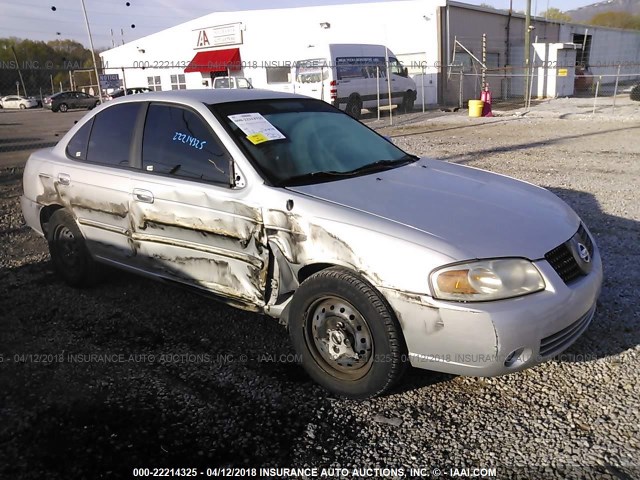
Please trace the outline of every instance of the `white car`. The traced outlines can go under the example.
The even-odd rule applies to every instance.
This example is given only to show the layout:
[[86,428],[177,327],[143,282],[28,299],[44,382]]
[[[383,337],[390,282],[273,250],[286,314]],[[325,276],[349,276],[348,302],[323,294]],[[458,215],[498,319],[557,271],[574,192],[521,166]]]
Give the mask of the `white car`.
[[602,281],[601,257],[592,236],[575,212],[551,192],[519,180],[469,167],[413,156],[330,104],[303,96],[251,89],[169,91],[127,96],[104,104],[82,118],[54,148],[32,153],[24,169],[22,209],[27,225],[48,239],[54,269],[68,284],[83,287],[95,280],[98,262],[213,294],[233,306],[273,316],[288,326],[294,348],[310,376],[326,388],[346,397],[360,398],[383,393],[399,379],[406,365],[460,375],[491,376],[516,372],[564,352],[588,327],[593,317]]
[[29,98],[22,96],[12,95],[14,96],[5,96],[0,99],[0,107],[7,109],[25,109],[32,108],[36,107],[38,103],[36,99],[29,97]]

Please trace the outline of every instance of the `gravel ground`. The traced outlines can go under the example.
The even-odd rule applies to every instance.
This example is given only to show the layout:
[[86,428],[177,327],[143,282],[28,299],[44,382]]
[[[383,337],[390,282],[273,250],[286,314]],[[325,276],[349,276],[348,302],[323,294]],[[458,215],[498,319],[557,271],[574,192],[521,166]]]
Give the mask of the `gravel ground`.
[[101,286],[78,291],[65,286],[50,270],[45,242],[24,227],[19,205],[21,169],[0,169],[0,325],[2,332],[0,343],[0,478],[19,479],[131,478],[133,467],[197,467],[206,475],[206,467],[330,467],[350,469],[345,477],[392,477],[394,472],[362,471],[354,476],[353,468],[405,468],[395,476],[409,476],[409,468],[425,468],[418,477],[427,477],[434,467],[445,477],[455,477],[461,468],[496,468],[497,478],[640,478],[640,303],[636,286],[640,284],[640,117],[593,117],[553,118],[507,114],[491,119],[469,119],[460,114],[417,114],[397,119],[396,128],[383,127],[385,121],[366,120],[408,151],[506,174],[547,187],[570,204],[583,218],[595,236],[605,263],[605,281],[595,320],[587,332],[560,358],[520,373],[493,379],[455,377],[411,369],[400,386],[388,396],[363,402],[335,399],[311,382],[295,362],[285,329],[269,318],[238,311],[197,295],[114,271]]

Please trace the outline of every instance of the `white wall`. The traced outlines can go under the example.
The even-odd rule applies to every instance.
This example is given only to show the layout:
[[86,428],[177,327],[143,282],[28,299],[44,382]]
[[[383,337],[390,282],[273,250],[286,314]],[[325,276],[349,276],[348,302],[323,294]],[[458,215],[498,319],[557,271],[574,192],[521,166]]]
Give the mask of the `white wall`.
[[[197,29],[241,22],[243,30],[243,43],[239,45],[230,45],[218,48],[240,48],[241,59],[245,65],[257,63],[258,68],[247,68],[233,74],[249,77],[257,88],[291,89],[290,85],[267,85],[265,63],[286,64],[305,57],[304,52],[308,45],[323,43],[368,43],[385,44],[397,55],[423,51],[426,63],[433,64],[438,60],[439,43],[436,12],[447,0],[409,0],[377,3],[229,12],[217,12],[140,39],[104,52],[100,55],[107,66],[106,73],[118,73],[122,76],[121,67],[125,68],[127,86],[147,86],[147,76],[161,75],[163,91],[170,88],[169,76],[173,74],[184,73],[184,68],[197,52],[194,48],[197,38],[193,31]],[[208,74],[188,73],[186,77],[187,88],[202,88],[203,78],[208,78]],[[138,62],[149,62],[150,67],[143,70],[133,66],[141,66]],[[324,29],[319,25],[323,22],[330,23],[330,28]],[[153,67],[161,63],[170,67],[161,69]]]

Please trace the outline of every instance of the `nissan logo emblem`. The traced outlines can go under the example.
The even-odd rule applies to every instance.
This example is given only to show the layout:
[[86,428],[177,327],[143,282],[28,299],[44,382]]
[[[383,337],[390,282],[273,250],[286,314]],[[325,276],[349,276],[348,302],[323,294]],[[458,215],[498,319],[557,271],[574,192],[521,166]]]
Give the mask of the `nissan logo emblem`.
[[585,263],[589,263],[590,261],[590,254],[586,246],[581,243],[577,243],[578,253],[580,257]]

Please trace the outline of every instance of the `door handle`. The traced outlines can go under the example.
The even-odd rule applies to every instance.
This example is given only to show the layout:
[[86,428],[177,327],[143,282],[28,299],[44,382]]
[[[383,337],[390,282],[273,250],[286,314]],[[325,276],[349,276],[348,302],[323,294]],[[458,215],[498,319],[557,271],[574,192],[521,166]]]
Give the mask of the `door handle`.
[[133,190],[133,195],[136,201],[138,201],[144,203],[153,203],[154,201],[154,197],[152,193],[150,191],[142,189],[137,189],[137,188]]
[[70,177],[68,174],[64,173],[59,173],[58,176],[58,181],[60,185],[62,185],[66,186],[70,185]]

